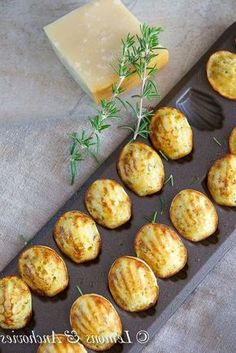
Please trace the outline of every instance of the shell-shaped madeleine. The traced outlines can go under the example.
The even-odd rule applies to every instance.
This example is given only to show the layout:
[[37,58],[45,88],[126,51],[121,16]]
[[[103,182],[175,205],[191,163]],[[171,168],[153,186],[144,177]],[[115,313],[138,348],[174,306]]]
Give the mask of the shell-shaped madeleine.
[[235,126],[231,133],[229,139],[229,145],[230,153],[236,155],[236,128]]
[[216,210],[214,206],[207,196],[200,192],[192,189],[184,189],[177,194],[172,201],[170,209],[170,217],[173,224],[180,234],[187,239],[191,241],[196,242],[200,241],[208,237],[213,234],[216,230],[218,225],[218,216]]
[[159,293],[159,289],[155,275],[149,266],[143,260],[130,256],[122,256],[115,261],[111,267],[108,277],[108,282],[110,291],[116,303],[124,310],[132,312],[136,312],[145,310],[155,305],[158,299]]
[[8,276],[0,279],[0,327],[4,329],[19,329],[25,327],[30,319],[32,314],[32,300],[31,293],[27,285],[23,281],[23,280],[16,276]]
[[79,263],[95,259],[98,255],[100,250],[101,244],[101,239],[96,224],[93,219],[89,216],[81,212],[77,211],[70,211],[65,213],[59,218],[54,227],[54,238],[57,244],[61,251],[73,260],[74,262]]
[[236,206],[236,155],[231,154],[227,154],[214,162],[208,173],[208,177],[207,182],[208,188],[215,202],[221,205],[228,206]]
[[68,275],[67,268],[62,258],[58,255],[56,251],[48,247],[39,245],[35,245],[25,250],[21,255],[18,262],[19,270],[21,276],[23,280],[27,283],[29,287],[39,295],[52,297],[65,289],[68,285],[69,280]]
[[187,261],[187,249],[178,235],[175,231],[166,225],[157,223],[153,224],[150,223],[143,226],[139,231],[136,236],[135,241],[135,251],[138,257],[144,260],[152,269],[157,276],[161,278],[167,278],[172,276],[179,272],[185,265]]
[[125,223],[130,219],[131,215],[131,201],[128,195],[122,186],[114,180],[108,179],[98,179],[89,187],[86,193],[85,200],[86,207],[90,214],[95,220],[99,224],[111,229],[117,228]]
[[207,63],[207,77],[213,89],[223,96],[230,99],[235,100],[236,98],[236,54],[228,51],[221,50],[216,52],[211,55]]
[[179,159],[191,153],[193,146],[193,136],[191,127],[189,124],[187,119],[184,114],[175,108],[171,107],[164,107],[157,110],[151,120],[150,127],[150,138],[153,145],[155,149],[161,151],[169,158],[173,160]]
[[163,186],[164,180],[164,169],[162,161],[158,154],[149,146],[143,143],[139,142],[132,142],[125,145],[120,154],[119,159],[117,163],[117,169],[120,177],[125,184],[139,196],[144,196],[158,192]]
[[107,299],[100,295],[96,294],[87,294],[79,297],[73,304],[70,313],[70,321],[72,329],[76,332],[79,337],[81,342],[88,348],[97,351],[102,351],[110,349],[115,344],[122,334],[122,324],[119,315],[111,303]]
[[87,353],[87,351],[84,347],[83,345],[78,342],[73,340],[71,336],[67,336],[63,334],[54,334],[56,335],[47,337],[47,342],[41,343],[38,349],[37,353]]

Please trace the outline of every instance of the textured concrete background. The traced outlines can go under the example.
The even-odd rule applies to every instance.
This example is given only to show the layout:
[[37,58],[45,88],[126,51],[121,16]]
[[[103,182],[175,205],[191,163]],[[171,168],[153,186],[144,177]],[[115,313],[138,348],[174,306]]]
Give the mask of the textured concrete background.
[[[66,132],[80,129],[85,126],[87,117],[92,110],[91,103],[58,61],[42,31],[42,27],[80,5],[85,4],[85,0],[70,1],[66,0],[0,0],[0,95],[1,99],[0,124],[0,268],[4,267],[23,245],[21,234],[29,238],[42,226],[98,166],[92,161],[82,165],[76,185],[72,188],[68,184],[68,140]],[[232,249],[199,287],[156,336],[143,352],[174,353],[235,353],[236,336],[231,334],[236,327],[236,287],[235,283],[236,249]],[[124,2],[142,21],[163,26],[165,31],[162,35],[162,42],[170,51],[170,64],[158,76],[159,86],[163,97],[226,28],[235,20],[236,8],[235,0],[189,0],[124,0]],[[124,137],[127,131],[119,129],[113,129],[104,133],[102,159],[106,158]]]

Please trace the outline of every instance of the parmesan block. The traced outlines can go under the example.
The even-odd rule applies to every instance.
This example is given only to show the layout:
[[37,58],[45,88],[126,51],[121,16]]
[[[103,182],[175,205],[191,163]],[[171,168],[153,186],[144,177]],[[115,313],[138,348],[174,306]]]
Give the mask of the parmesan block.
[[[97,103],[103,98],[107,98],[111,97],[112,91],[112,86],[117,80],[117,76],[114,71],[114,65],[116,68],[118,59],[121,54],[121,39],[125,39],[128,34],[138,34],[140,31],[140,23],[136,17],[124,6],[120,0],[96,0],[73,11],[45,27],[44,30],[55,52],[61,61],[74,78],[80,85]],[[168,52],[165,48],[157,50],[158,56],[154,59],[158,69],[163,67],[168,61]],[[138,75],[134,75],[125,81],[123,87],[129,89],[135,86],[139,83]]]

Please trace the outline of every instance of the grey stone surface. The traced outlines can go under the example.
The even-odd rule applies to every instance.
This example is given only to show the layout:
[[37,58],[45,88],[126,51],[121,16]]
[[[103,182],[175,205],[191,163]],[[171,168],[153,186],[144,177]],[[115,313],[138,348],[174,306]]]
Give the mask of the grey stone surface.
[[[0,91],[1,95],[0,128],[0,268],[4,267],[23,245],[21,234],[30,239],[97,167],[96,162],[90,161],[82,164],[76,184],[71,188],[68,183],[68,140],[66,133],[86,126],[88,116],[93,110],[90,100],[80,89],[58,61],[42,31],[42,27],[87,1],[51,0],[0,0]],[[227,255],[156,336],[143,352],[174,353],[235,353],[236,339],[233,331],[236,327],[236,287],[235,283],[236,249],[234,248]],[[157,77],[163,97],[190,68],[219,35],[235,20],[236,6],[235,0],[189,0],[161,0],[124,0],[124,2],[142,21],[163,26],[165,31],[162,35],[162,42],[170,51],[170,63]],[[104,133],[102,159],[107,157],[127,133],[119,128]],[[222,326],[229,328],[223,334]],[[130,117],[124,117],[127,122]]]

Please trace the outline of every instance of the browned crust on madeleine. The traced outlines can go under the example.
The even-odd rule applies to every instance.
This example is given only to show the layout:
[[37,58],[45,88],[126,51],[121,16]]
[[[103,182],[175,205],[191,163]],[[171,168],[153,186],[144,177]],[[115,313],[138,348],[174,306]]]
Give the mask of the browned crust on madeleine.
[[[216,160],[211,167],[208,172],[207,181],[207,186],[210,193],[215,202],[220,205],[224,206],[235,207],[236,205],[235,192],[236,194],[236,174],[234,169],[231,169],[232,173],[230,175],[230,171],[223,169],[224,175],[224,179],[221,174],[217,179],[217,182],[221,184],[220,186],[215,184],[213,181],[215,174],[220,171],[222,167],[222,163],[227,162],[228,159],[234,159],[236,162],[236,155],[231,154],[227,154],[222,157]],[[229,187],[235,188],[232,193],[233,195],[233,203],[232,200],[231,193]]]
[[[53,249],[47,246],[41,245],[34,245],[24,250],[21,254],[18,261],[18,270],[23,280],[25,281],[32,291],[42,296],[54,296],[63,291],[68,286],[69,282],[69,277],[67,267],[64,261],[60,255]],[[25,268],[25,265],[20,263],[23,261],[23,260],[26,253],[35,249],[39,249],[44,251],[44,259],[49,257],[49,253],[50,254],[55,258],[57,262],[63,265],[64,272],[65,276],[65,284],[53,292],[53,295],[51,295],[47,294],[47,289],[38,288],[37,282],[37,278],[34,278],[34,276],[30,270],[29,267]],[[25,271],[27,272],[27,276],[25,276]]]
[[[108,332],[104,331],[102,333],[104,336],[112,330],[117,332],[120,337],[122,334],[122,323],[119,315],[114,307],[110,301],[104,297],[94,293],[83,295],[76,300],[72,305],[70,312],[70,320],[71,326],[80,337],[81,342],[88,348],[97,351],[101,351],[108,350],[116,344],[113,342],[108,342],[102,343],[100,347],[98,347],[93,343],[84,340],[84,336],[86,336],[84,333],[78,332],[79,330],[74,320],[78,321],[82,328],[88,331],[87,336],[92,334],[89,329],[92,328],[94,329],[93,335],[96,336],[96,335],[100,336],[100,331],[101,327],[95,325],[99,325],[99,321],[100,319],[104,322],[108,325]],[[89,317],[88,313],[85,308],[82,313],[75,312],[79,301],[82,299],[86,301],[87,297],[89,299],[93,299],[93,306],[91,303],[87,306],[87,310],[89,310],[93,317]],[[108,322],[110,318],[108,314],[111,312],[116,321]],[[87,320],[89,328],[83,326],[83,320]],[[94,308],[100,309],[100,315],[98,315],[98,309],[95,313]],[[103,331],[107,329],[103,327]],[[81,314],[81,316],[78,315]]]
[[[156,279],[154,273],[151,268],[146,262],[139,258],[126,255],[128,256],[122,256],[115,260],[112,265],[109,271],[108,276],[108,286],[113,298],[119,307],[126,311],[135,312],[141,312],[147,310],[152,307],[157,303],[159,296],[159,287],[156,281]],[[152,277],[153,275],[153,281],[155,281],[155,297],[151,298],[153,299],[149,304],[144,307],[136,309],[138,308],[136,306],[135,310],[130,308],[129,307],[127,300],[125,306],[123,303],[117,296],[116,289],[114,284],[114,280],[116,276],[113,272],[118,263],[124,259],[128,259],[135,260],[138,267],[142,266]],[[124,285],[126,290],[131,293],[130,290],[129,285],[124,279],[122,285]],[[135,283],[133,278],[133,282],[132,291],[135,291]],[[129,281],[131,281],[133,276],[129,276]]]
[[[11,281],[11,279],[16,279],[16,280],[21,282],[21,283],[24,287],[24,291],[26,292],[30,299],[31,305],[31,310],[29,314],[23,318],[24,324],[25,325],[21,325],[21,327],[18,326],[17,328],[12,326],[12,322],[11,318],[7,317],[6,320],[10,322],[5,322],[4,326],[9,326],[9,329],[19,329],[24,328],[28,324],[31,319],[32,315],[32,297],[31,292],[27,284],[19,277],[15,275],[9,275],[2,278],[0,278],[0,282],[4,283],[5,282]],[[1,323],[0,322],[0,327],[2,327],[4,329],[8,328],[6,327],[1,326]],[[6,300],[7,299],[4,295],[4,299]],[[14,312],[12,312],[12,315],[14,315]],[[6,294],[5,291],[4,294]],[[24,293],[21,294],[24,295]],[[1,304],[3,304],[2,302]],[[9,301],[9,298],[8,299]],[[12,308],[11,309],[12,311]]]
[[224,50],[221,50],[217,51],[212,54],[211,55],[208,60],[206,66],[207,77],[209,82],[211,86],[217,93],[226,98],[232,100],[236,100],[236,96],[232,96],[223,92],[222,91],[215,82],[215,80],[211,80],[209,76],[210,76],[211,61],[212,61],[214,56],[219,55],[224,55],[224,54],[228,55],[229,53],[235,55],[236,57],[236,54],[233,53],[229,51]]
[[[117,172],[120,178],[125,185],[132,191],[137,195],[141,197],[154,194],[160,191],[164,184],[164,167],[161,159],[157,152],[150,146],[146,144],[139,141],[132,141],[125,145],[120,152],[116,165]],[[142,160],[142,155],[144,155],[144,151],[147,158],[152,161],[154,158],[156,159],[155,168],[159,167],[158,171],[154,170],[153,172],[156,176],[155,180],[150,179],[150,175],[151,173],[148,168]],[[140,158],[134,155],[132,150],[126,150],[130,145],[135,146],[140,146],[143,150],[138,151],[140,154]],[[144,169],[143,173],[140,172],[140,168]],[[153,167],[151,162],[149,168]],[[130,160],[132,160],[131,166],[130,164]]]
[[[193,146],[193,134],[191,126],[190,126],[186,117],[180,110],[174,107],[169,106],[165,106],[158,109],[153,116],[150,123],[150,139],[153,146],[157,151],[162,151],[169,159],[173,160],[177,160],[182,158],[190,154],[192,150]],[[175,129],[178,119],[176,120],[170,119],[170,113],[174,113],[178,115],[175,117],[181,117],[182,123],[186,121],[185,132],[184,136],[186,135],[186,131],[188,131],[188,139],[179,141],[182,132],[177,135]],[[163,126],[163,121],[161,120],[165,118],[172,124],[167,128]],[[161,113],[165,113],[165,116],[161,115]]]
[[[218,215],[216,210],[215,207],[211,201],[206,195],[199,191],[194,189],[183,189],[174,197],[171,203],[170,210],[169,209],[170,218],[174,226],[181,235],[186,239],[192,242],[196,242],[201,241],[207,238],[213,234],[214,234],[217,229],[219,218],[218,220]],[[195,238],[186,234],[187,232],[180,229],[180,228],[177,224],[175,218],[176,215],[173,213],[173,209],[175,204],[178,199],[181,199],[183,191],[184,192],[188,192],[192,193],[192,192],[200,197],[204,198],[208,205],[207,207],[212,209],[211,210],[213,211],[214,215],[214,219],[212,219],[212,227],[211,232],[205,230],[205,235],[201,235],[200,239],[193,239]],[[191,220],[193,217],[190,210],[186,216]],[[194,214],[194,218],[196,221],[196,217],[200,217],[199,212]],[[191,204],[189,204],[190,208]]]
[[[163,276],[160,272],[161,271],[157,271],[152,267],[150,262],[140,256],[144,261],[146,261],[156,275],[160,278],[168,278],[173,276],[182,270],[186,264],[188,259],[187,249],[179,236],[173,229],[168,226],[164,224],[156,223],[152,224],[149,225],[160,230],[168,232],[169,235],[180,244],[184,247],[182,247],[183,253],[182,251],[183,256],[183,260],[181,266],[175,270],[171,271],[169,271],[168,275]],[[138,250],[141,245],[142,247],[142,242],[140,238],[142,232],[148,224],[144,224],[139,230],[136,235],[134,242],[134,248],[137,255],[138,257]]]
[[[131,200],[129,196],[126,192],[122,185],[115,180],[110,178],[109,179],[105,178],[98,178],[100,179],[96,179],[88,188],[85,193],[85,205],[91,217],[100,225],[108,229],[113,229],[117,228],[121,226],[129,221],[132,215],[132,204]],[[91,212],[90,211],[88,206],[91,198],[89,194],[91,191],[91,189],[95,182],[100,181],[106,181],[109,180],[114,186],[118,186],[124,190],[126,194],[127,198],[126,200],[129,211],[129,217],[126,218],[126,219],[116,223],[115,226],[108,226],[104,220],[100,217],[96,216]]]
[[[63,213],[56,222],[53,229],[53,236],[56,243],[62,253],[76,263],[82,263],[90,261],[95,259],[99,255],[101,248],[101,238],[96,226],[96,224],[92,217],[80,211],[76,210],[74,210]],[[88,230],[82,228],[88,224],[95,229],[93,230],[98,233],[88,233]],[[92,251],[87,249],[93,247]],[[86,239],[84,235],[86,230]],[[67,224],[64,226],[63,221]],[[91,239],[87,239],[90,235]],[[95,234],[96,238],[93,238]]]

